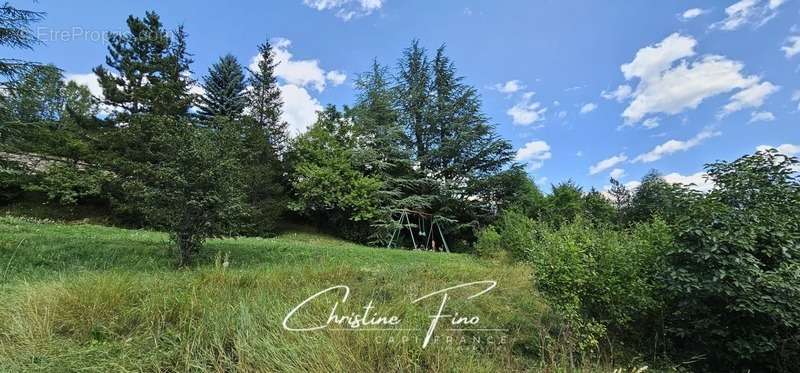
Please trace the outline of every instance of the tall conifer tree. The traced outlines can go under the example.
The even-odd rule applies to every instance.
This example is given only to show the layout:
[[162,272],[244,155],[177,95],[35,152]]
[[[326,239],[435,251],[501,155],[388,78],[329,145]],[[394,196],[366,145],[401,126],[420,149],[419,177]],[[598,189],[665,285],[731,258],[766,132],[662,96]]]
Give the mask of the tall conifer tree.
[[281,120],[282,108],[283,104],[275,70],[278,63],[272,46],[268,41],[259,46],[259,57],[256,70],[250,71],[250,81],[251,89],[249,95],[249,108],[250,114],[255,121],[264,131],[270,144],[278,155],[284,155],[289,140],[288,123]]
[[192,97],[189,92],[191,81],[189,67],[191,60],[186,49],[186,34],[181,26],[171,36],[164,28],[158,15],[153,12],[147,12],[144,18],[129,16],[127,24],[130,33],[110,35],[106,64],[110,67],[99,66],[94,69],[103,90],[105,103],[118,109],[117,115],[124,117],[141,113],[157,115],[180,116],[186,115],[192,103]]
[[242,66],[233,55],[227,54],[211,67],[202,84],[204,91],[203,95],[199,99],[199,105],[200,109],[199,114],[204,119],[208,120],[216,116],[222,116],[233,119],[239,118],[242,114],[247,104],[246,88],[246,84]]

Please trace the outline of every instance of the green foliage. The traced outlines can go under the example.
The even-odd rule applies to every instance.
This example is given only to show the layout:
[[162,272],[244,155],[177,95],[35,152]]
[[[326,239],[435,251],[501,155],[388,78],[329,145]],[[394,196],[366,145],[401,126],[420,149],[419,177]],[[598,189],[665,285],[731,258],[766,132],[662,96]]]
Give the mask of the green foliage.
[[657,216],[673,223],[682,216],[685,210],[685,201],[690,200],[686,195],[686,191],[680,186],[668,183],[655,171],[651,171],[642,178],[641,183],[630,196],[629,200],[621,212],[626,223],[632,223],[648,221]]
[[[383,184],[378,178],[366,175],[364,171],[365,164],[359,161],[358,148],[354,147],[355,138],[351,122],[333,107],[328,107],[325,112],[321,112],[318,120],[309,130],[296,139],[293,151],[294,170],[292,176],[292,183],[295,195],[290,207],[294,210],[322,222],[339,222],[337,229],[347,229],[343,224],[365,227],[379,217]],[[365,240],[368,232],[352,232],[352,238]]]
[[476,251],[481,257],[500,258],[504,258],[513,261],[523,261],[528,258],[528,253],[534,245],[536,230],[539,226],[538,222],[522,213],[514,210],[506,210],[492,226],[480,232],[478,236],[478,240],[476,244]]
[[181,26],[171,36],[164,28],[158,15],[154,12],[146,12],[144,19],[130,15],[127,20],[128,33],[110,34],[108,39],[109,45],[109,54],[106,58],[107,68],[101,65],[94,69],[103,90],[103,96],[106,104],[119,110],[113,114],[123,120],[132,115],[140,113],[174,116],[187,114],[193,100],[189,91],[191,84],[189,66],[191,61],[186,50],[186,34]]
[[562,224],[574,222],[578,218],[582,216],[584,212],[583,199],[583,192],[581,188],[571,180],[554,185],[551,192],[547,197],[546,202],[546,220],[557,226]]
[[59,121],[66,122],[75,118],[90,117],[97,113],[95,100],[91,95],[86,86],[79,85],[74,82],[64,83],[61,71],[53,65],[31,67],[16,80],[7,84],[8,94],[5,100],[9,120],[31,123],[48,121],[53,122]]
[[[382,250],[360,246],[318,234],[291,232],[272,239],[246,238],[211,240],[192,271],[175,271],[164,245],[166,234],[142,230],[128,230],[82,224],[56,224],[0,216],[0,280],[3,284],[3,301],[0,306],[0,371],[204,371],[291,372],[314,371],[387,372],[415,371],[424,366],[446,371],[488,372],[560,369],[565,359],[538,342],[557,322],[539,296],[531,296],[532,284],[526,281],[531,272],[525,267],[494,264],[465,255]],[[422,350],[420,333],[408,331],[359,333],[325,330],[312,333],[276,332],[287,311],[312,294],[336,284],[347,284],[353,290],[347,302],[339,305],[340,314],[361,313],[370,299],[381,314],[400,315],[408,327],[426,328],[437,302],[409,306],[409,283],[424,283],[426,292],[473,281],[477,278],[498,280],[498,288],[470,301],[454,294],[447,307],[481,317],[481,324],[508,330],[504,344],[495,335],[491,344],[484,333],[450,331],[441,324],[436,330],[437,342]],[[228,266],[216,264],[215,257],[227,258]],[[448,337],[455,341],[466,338],[466,345],[446,342]],[[472,337],[483,339],[473,350]],[[610,371],[609,367],[597,366],[595,370]],[[386,342],[392,336],[397,343]]]
[[591,224],[598,225],[606,225],[615,223],[617,220],[617,212],[609,199],[592,187],[589,193],[585,194],[583,198],[584,215]]
[[245,108],[247,103],[245,78],[242,67],[233,55],[227,54],[209,68],[208,75],[203,78],[202,86],[204,89],[204,93],[199,99],[199,115],[207,120],[209,120],[216,116],[220,116],[235,119],[241,116]]
[[[579,327],[588,327],[592,330],[626,331],[633,321],[657,309],[654,277],[651,271],[658,266],[659,251],[670,245],[671,236],[667,227],[662,222],[655,226],[642,226],[627,234],[604,228],[591,228],[579,221],[554,230],[540,227],[535,233],[536,239],[529,252],[529,258],[537,273],[536,278],[537,287],[567,315],[568,319],[576,320]],[[581,348],[596,348],[601,335],[591,333],[578,343]],[[602,328],[589,327],[595,323]]]
[[289,140],[288,123],[281,120],[282,108],[283,104],[275,70],[278,63],[272,45],[268,42],[259,45],[259,53],[256,71],[249,70],[250,75],[249,80],[250,89],[247,97],[249,114],[252,118],[262,129],[265,134],[270,145],[278,156],[283,157],[288,150]]
[[[29,49],[41,42],[32,31],[31,25],[36,22],[41,21],[44,17],[44,13],[16,8],[5,2],[0,7],[0,47],[14,48],[19,49]],[[0,77],[11,78],[12,82],[16,76],[34,64],[11,58],[0,58]]]
[[777,154],[773,150],[743,157],[733,162],[719,162],[708,165],[705,169],[716,187],[709,194],[698,196],[677,227],[677,246],[667,254],[669,268],[664,277],[664,286],[673,299],[668,326],[678,351],[684,355],[706,354],[705,368],[719,370],[745,370],[749,369],[785,371],[800,365],[800,285],[800,219],[800,184],[796,176],[797,159]]
[[35,180],[24,186],[24,190],[44,193],[49,201],[68,206],[72,206],[82,201],[102,198],[102,186],[110,179],[110,175],[105,172],[72,163],[56,162],[43,173],[36,175]]
[[129,125],[106,134],[118,138],[105,164],[116,176],[112,181],[117,193],[113,201],[116,208],[142,216],[148,225],[171,232],[173,240],[177,243],[179,265],[187,265],[198,252],[206,238],[231,232],[231,226],[243,212],[244,197],[239,175],[240,169],[233,150],[238,134],[232,131],[213,131],[193,126],[189,121],[162,116],[139,115],[132,117]]

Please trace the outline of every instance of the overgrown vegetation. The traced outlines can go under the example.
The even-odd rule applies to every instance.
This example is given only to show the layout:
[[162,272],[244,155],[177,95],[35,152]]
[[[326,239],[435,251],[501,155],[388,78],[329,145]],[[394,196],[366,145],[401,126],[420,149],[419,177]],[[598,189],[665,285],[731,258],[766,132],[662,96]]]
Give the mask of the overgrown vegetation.
[[[443,46],[430,53],[414,40],[391,69],[377,61],[355,81],[357,96],[352,107],[327,106],[306,132],[291,135],[282,115],[275,51],[268,41],[260,46],[255,70],[245,69],[233,56],[225,54],[202,79],[203,95],[193,94],[187,36],[181,27],[167,31],[156,13],[148,12],[141,18],[129,16],[125,33],[110,35],[106,63],[94,69],[104,94],[93,98],[87,87],[65,82],[58,67],[0,58],[0,200],[11,211],[45,215],[58,213],[68,218],[87,210],[117,225],[158,230],[166,233],[50,224],[0,217],[0,292],[10,300],[0,308],[0,367],[13,370],[93,367],[97,370],[399,370],[599,369],[643,364],[697,371],[791,371],[800,365],[800,192],[797,159],[769,150],[705,166],[713,188],[705,193],[667,182],[654,170],[632,191],[613,178],[609,190],[584,190],[572,181],[557,183],[545,194],[514,161],[510,143],[500,137],[482,109],[478,92],[461,78]],[[423,311],[402,306],[403,292],[484,276],[512,284],[499,303],[469,304],[514,333],[514,343],[457,354],[449,349],[420,350],[416,345],[373,346],[365,337],[327,333],[312,337],[285,337],[270,327],[294,300],[281,297],[276,288],[299,295],[342,280],[377,290],[389,308],[423,320]],[[385,246],[388,232],[402,224],[391,219],[398,209],[421,211],[441,226],[452,250],[482,257],[372,250],[343,243],[296,242],[280,235],[280,225],[293,220],[353,241]],[[31,48],[36,43],[29,26],[44,16],[5,5],[0,8],[0,46]],[[231,241],[218,237],[261,236]],[[171,271],[174,258],[185,271]],[[405,221],[412,233],[418,222]]]
[[[757,370],[789,371],[800,363],[797,334],[800,321],[800,289],[797,285],[800,265],[798,216],[800,185],[796,173],[798,160],[770,150],[743,157],[733,162],[719,162],[706,166],[707,174],[716,187],[709,193],[701,193],[667,184],[655,174],[648,175],[634,192],[617,189],[618,200],[624,201],[605,221],[598,224],[590,209],[581,210],[591,193],[583,197],[577,188],[561,185],[544,200],[542,210],[549,211],[555,201],[562,206],[555,218],[533,218],[514,211],[505,212],[494,226],[482,232],[477,244],[479,255],[515,262],[528,262],[534,267],[536,288],[567,318],[575,351],[591,357],[597,348],[617,348],[630,345],[636,353],[692,363],[691,369],[721,371]],[[602,342],[607,336],[623,343]],[[573,212],[565,215],[563,205]]]

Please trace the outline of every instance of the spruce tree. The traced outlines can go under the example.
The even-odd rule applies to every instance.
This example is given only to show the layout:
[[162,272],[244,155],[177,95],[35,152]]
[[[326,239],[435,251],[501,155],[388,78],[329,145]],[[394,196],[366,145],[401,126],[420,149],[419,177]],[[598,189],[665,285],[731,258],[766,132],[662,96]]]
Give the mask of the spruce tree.
[[268,41],[259,46],[259,58],[257,67],[254,71],[250,71],[250,84],[251,88],[248,99],[249,114],[262,129],[267,137],[270,145],[279,156],[283,156],[286,152],[289,140],[288,123],[281,120],[282,108],[283,104],[275,70],[278,63],[273,48]]
[[189,91],[191,84],[189,65],[192,62],[186,49],[186,34],[181,26],[171,36],[164,28],[158,15],[153,12],[147,12],[144,18],[130,16],[127,20],[128,34],[110,34],[106,64],[110,67],[99,66],[94,69],[103,90],[105,103],[119,110],[116,114],[123,119],[139,113],[146,113],[154,115],[185,116],[192,103],[192,97]]
[[222,116],[233,119],[239,118],[242,114],[247,103],[245,78],[242,67],[233,55],[228,54],[223,57],[209,69],[208,75],[204,77],[203,85],[204,93],[199,99],[199,114],[203,119],[208,120],[216,116]]

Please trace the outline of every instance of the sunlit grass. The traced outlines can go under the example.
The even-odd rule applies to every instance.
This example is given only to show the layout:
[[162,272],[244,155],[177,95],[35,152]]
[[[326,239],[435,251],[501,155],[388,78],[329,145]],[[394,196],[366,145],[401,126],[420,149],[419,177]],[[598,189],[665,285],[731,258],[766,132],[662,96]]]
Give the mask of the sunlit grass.
[[[554,365],[553,356],[547,352],[547,334],[558,323],[534,291],[528,268],[483,261],[467,255],[416,252],[365,247],[310,233],[288,233],[272,239],[249,238],[210,240],[195,268],[176,270],[165,233],[2,217],[0,226],[0,371],[319,371],[522,371]],[[353,292],[338,314],[360,313],[371,299],[377,313],[401,316],[408,331],[344,331],[288,332],[280,325],[289,310],[312,294],[334,285],[349,285]],[[413,306],[410,300],[438,289],[479,280],[497,280],[498,286],[492,292],[469,301],[459,291],[448,306],[464,315],[480,315],[483,327],[506,329],[503,333],[452,331],[440,326],[435,333],[440,339],[423,350],[421,343],[437,301]],[[299,315],[299,321],[324,322],[338,296],[330,293]],[[507,336],[504,344],[499,343],[499,333]],[[221,265],[221,258],[227,258],[227,265]]]

